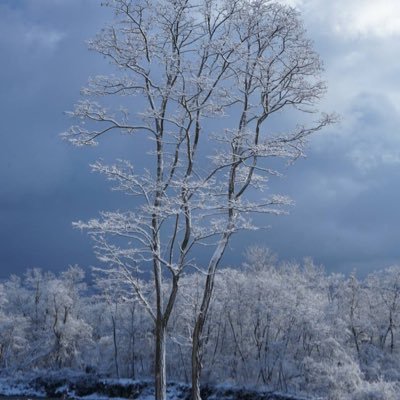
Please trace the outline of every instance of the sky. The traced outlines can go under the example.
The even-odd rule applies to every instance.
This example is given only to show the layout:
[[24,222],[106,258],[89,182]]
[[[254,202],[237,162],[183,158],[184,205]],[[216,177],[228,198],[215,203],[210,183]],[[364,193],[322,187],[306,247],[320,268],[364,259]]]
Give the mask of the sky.
[[[324,111],[340,114],[340,122],[311,138],[306,158],[284,171],[284,177],[271,185],[271,189],[292,197],[295,203],[288,216],[269,219],[270,229],[234,238],[226,255],[225,264],[239,263],[246,246],[256,244],[271,248],[283,260],[298,260],[311,256],[317,264],[322,264],[330,271],[362,274],[400,262],[399,228],[400,224],[400,22],[400,3],[396,0],[284,0],[300,12],[309,36],[324,62],[328,92],[320,107]],[[0,0],[0,116],[0,279],[33,267],[58,271],[73,263],[88,267],[97,263],[92,251],[91,242],[85,233],[72,229],[72,222],[96,217],[99,211],[117,209],[121,200],[101,177],[91,173],[89,164],[99,158],[107,160],[129,157],[129,139],[107,140],[95,148],[76,149],[62,141],[59,135],[72,123],[65,114],[79,98],[79,91],[89,77],[107,71],[107,61],[87,50],[86,40],[94,36],[111,17],[110,11],[95,0]]]

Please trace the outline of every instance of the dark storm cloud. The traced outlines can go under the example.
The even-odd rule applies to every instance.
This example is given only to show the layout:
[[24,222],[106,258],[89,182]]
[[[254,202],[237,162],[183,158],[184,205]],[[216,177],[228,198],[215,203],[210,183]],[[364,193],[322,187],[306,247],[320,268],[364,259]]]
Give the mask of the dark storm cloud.
[[107,198],[109,191],[101,180],[92,179],[87,163],[96,157],[95,152],[76,152],[60,140],[57,134],[67,127],[69,122],[62,113],[71,107],[88,75],[94,71],[99,60],[89,56],[84,40],[92,35],[103,25],[104,15],[96,2],[76,1],[13,1],[0,3],[0,51],[2,58],[0,103],[2,112],[0,159],[0,230],[1,250],[0,255],[1,277],[7,276],[10,272],[19,273],[32,266],[54,269],[63,268],[70,263],[91,263],[95,260],[88,250],[87,238],[71,230],[71,221],[82,216],[90,217],[89,208],[96,210],[104,205],[100,199]]
[[[76,0],[12,0],[0,2],[0,52],[1,56],[0,103],[2,118],[0,156],[0,278],[33,267],[58,270],[73,262],[86,266],[96,263],[86,234],[71,229],[71,221],[96,217],[99,210],[125,207],[123,196],[111,192],[102,178],[90,173],[89,163],[100,157],[110,160],[129,157],[132,142],[130,137],[106,138],[97,149],[74,149],[62,142],[57,134],[65,130],[71,122],[62,112],[71,109],[88,77],[108,70],[107,62],[87,50],[84,41],[93,36],[110,17],[110,13],[96,1]],[[292,196],[296,203],[289,216],[264,218],[270,229],[234,238],[226,259],[226,263],[236,263],[245,246],[254,243],[266,245],[286,259],[313,256],[318,263],[324,263],[328,269],[346,272],[356,268],[361,272],[399,262],[400,248],[397,243],[400,220],[400,171],[399,64],[397,60],[400,47],[396,30],[382,30],[367,18],[361,18],[351,31],[344,22],[366,4],[357,0],[353,4],[339,0],[330,3],[320,0],[295,1],[304,14],[305,25],[325,63],[329,92],[322,106],[326,111],[338,111],[342,117],[341,123],[328,129],[311,140],[308,158],[287,169],[284,178],[271,182],[271,190]]]

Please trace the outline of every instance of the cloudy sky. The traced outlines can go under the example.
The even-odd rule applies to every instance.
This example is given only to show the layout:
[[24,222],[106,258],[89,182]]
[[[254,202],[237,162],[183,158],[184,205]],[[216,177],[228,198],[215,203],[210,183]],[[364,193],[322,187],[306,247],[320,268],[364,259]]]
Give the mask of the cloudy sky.
[[[227,255],[228,264],[242,255],[244,245],[254,243],[268,246],[283,259],[300,259],[310,255],[330,271],[348,272],[356,269],[359,274],[400,262],[400,61],[400,3],[396,0],[285,0],[301,11],[308,33],[324,61],[329,91],[320,109],[327,111],[335,111],[341,115],[341,122],[311,139],[307,158],[285,171],[285,177],[273,185],[274,190],[290,195],[296,202],[289,215],[271,220],[271,230],[234,239]],[[72,229],[71,221],[96,217],[100,210],[117,208],[120,201],[101,178],[91,173],[88,164],[100,157],[110,159],[127,156],[129,152],[125,139],[110,141],[93,149],[75,149],[61,141],[58,135],[72,123],[62,112],[71,109],[88,77],[106,71],[107,65],[103,59],[87,50],[85,40],[93,36],[110,17],[109,10],[99,6],[100,0],[0,0],[0,53],[1,57],[0,92],[0,279],[33,267],[55,270],[77,263],[85,267],[96,263],[86,234]]]

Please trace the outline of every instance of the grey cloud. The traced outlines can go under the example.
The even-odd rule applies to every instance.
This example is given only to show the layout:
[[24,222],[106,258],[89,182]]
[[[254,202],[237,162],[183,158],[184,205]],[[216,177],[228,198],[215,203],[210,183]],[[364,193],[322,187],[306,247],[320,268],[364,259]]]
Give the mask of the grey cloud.
[[[118,158],[130,158],[137,143],[132,137],[107,137],[97,149],[72,149],[57,136],[71,124],[62,111],[71,109],[88,77],[108,71],[107,62],[87,50],[84,41],[93,36],[110,16],[109,12],[94,2],[83,0],[41,0],[38,8],[38,0],[2,1],[0,8],[0,48],[2,59],[0,103],[3,119],[0,131],[2,142],[0,148],[0,255],[1,277],[33,267],[60,269],[72,262],[87,266],[95,262],[87,235],[71,229],[72,220],[94,218],[100,210],[128,207],[127,200],[123,196],[111,192],[102,178],[91,173],[88,164],[100,157],[108,161]],[[285,170],[285,178],[271,180],[271,191],[289,195],[297,202],[287,217],[264,217],[270,229],[236,237],[226,255],[226,263],[236,264],[246,245],[257,243],[269,246],[284,259],[312,256],[331,270],[349,271],[356,267],[360,272],[394,263],[400,259],[400,248],[397,243],[400,214],[397,209],[400,202],[399,180],[400,119],[396,99],[399,84],[397,55],[400,45],[392,38],[382,39],[338,37],[315,16],[317,8],[312,15],[305,13],[305,24],[325,62],[329,91],[322,109],[342,113],[342,122],[311,138],[308,158]],[[290,126],[294,120],[274,121],[273,127]]]

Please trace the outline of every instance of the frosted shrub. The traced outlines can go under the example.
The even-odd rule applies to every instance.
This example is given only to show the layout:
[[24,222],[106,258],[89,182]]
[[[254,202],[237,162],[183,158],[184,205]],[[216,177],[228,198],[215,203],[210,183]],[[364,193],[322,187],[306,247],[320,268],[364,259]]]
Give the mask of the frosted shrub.
[[325,345],[330,347],[329,351],[317,360],[307,356],[303,361],[303,366],[304,384],[303,391],[307,393],[314,393],[325,398],[332,400],[344,400],[348,394],[356,392],[362,383],[362,374],[358,364],[347,355],[344,349],[342,349],[338,343],[332,339],[328,339]]
[[397,400],[400,387],[398,383],[386,382],[382,381],[372,382],[366,382],[364,381],[359,389],[351,396],[351,400]]

